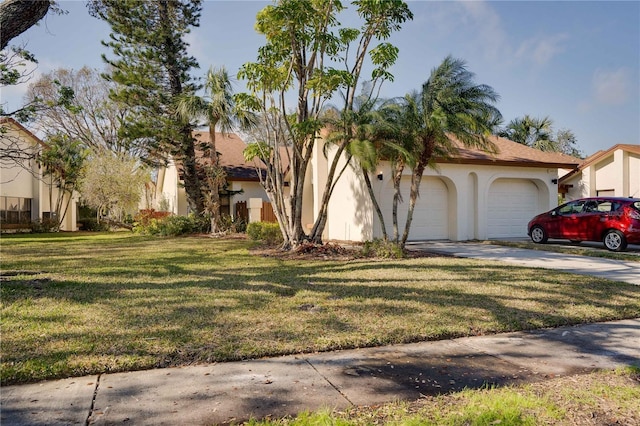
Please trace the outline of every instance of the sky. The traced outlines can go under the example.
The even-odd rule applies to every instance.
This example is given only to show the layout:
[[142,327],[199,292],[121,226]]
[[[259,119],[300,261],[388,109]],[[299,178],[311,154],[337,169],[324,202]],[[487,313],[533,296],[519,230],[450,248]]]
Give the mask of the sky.
[[[552,118],[556,130],[567,129],[573,132],[583,153],[588,156],[617,144],[640,144],[640,1],[408,1],[415,18],[407,23],[388,40],[400,48],[398,60],[391,70],[395,81],[385,83],[381,95],[386,98],[402,96],[421,87],[431,72],[448,55],[465,60],[477,83],[491,85],[500,96],[497,106],[505,122],[526,115]],[[58,0],[59,6],[68,13],[64,15],[48,14],[40,23],[12,41],[12,45],[24,45],[39,61],[32,78],[60,67],[78,69],[85,65],[101,70],[105,67],[100,54],[114,57],[100,42],[108,39],[109,25],[89,15],[83,1]],[[200,25],[186,37],[191,54],[197,58],[201,68],[192,73],[201,78],[210,66],[225,66],[231,75],[235,75],[242,64],[256,60],[258,48],[264,44],[264,37],[254,31],[256,12],[272,2],[264,1],[244,1],[204,0]],[[1,89],[0,95],[6,110],[20,106],[27,84]],[[345,0],[348,10],[339,21],[346,26],[356,26],[354,7]],[[236,81],[234,89],[238,92],[246,90],[243,81]]]

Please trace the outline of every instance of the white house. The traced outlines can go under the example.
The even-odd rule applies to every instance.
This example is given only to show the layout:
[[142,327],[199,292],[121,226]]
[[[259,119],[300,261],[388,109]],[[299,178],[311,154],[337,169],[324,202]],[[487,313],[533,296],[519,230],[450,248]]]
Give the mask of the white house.
[[[558,205],[558,181],[561,175],[578,167],[582,160],[562,154],[544,152],[498,137],[491,137],[498,150],[497,155],[459,146],[459,153],[452,158],[438,160],[436,170],[429,169],[425,171],[410,233],[409,240],[436,239],[463,240],[520,237],[527,237],[526,224],[535,215]],[[365,241],[382,236],[379,220],[374,210],[363,180],[359,173],[348,167],[336,186],[328,210],[328,218],[323,239],[339,241]],[[254,164],[245,161],[242,152],[246,145],[238,136],[217,134],[217,144],[221,164],[227,172],[230,190],[244,190],[241,194],[231,196],[228,202],[230,214],[235,215],[235,202],[255,199],[268,200],[259,180]],[[324,153],[324,146],[320,138],[315,145],[303,195],[303,223],[309,227],[314,223],[334,151],[329,150],[328,157]],[[156,200],[165,200],[175,214],[186,214],[188,210],[185,192],[180,183],[180,167],[172,162],[158,174]],[[390,164],[384,161],[371,177],[385,220],[387,231],[391,235],[392,188]],[[399,219],[402,227],[407,213],[411,170],[406,168],[401,187],[405,202],[399,205]],[[208,141],[208,133],[199,131],[198,140]]]
[[587,158],[574,170],[560,178],[559,182],[561,191],[567,200],[573,200],[579,198],[599,196],[612,196],[640,198],[640,145],[618,144],[605,151],[600,151]]
[[[493,155],[474,149],[465,148],[458,142],[459,153],[451,159],[438,159],[436,170],[427,169],[424,174],[409,236],[410,240],[434,239],[463,240],[520,237],[527,237],[526,224],[533,216],[557,205],[559,169],[575,169],[582,160],[562,154],[544,152],[498,137],[491,137],[499,152]],[[324,239],[343,241],[366,241],[382,236],[380,224],[369,197],[362,177],[351,168],[347,169],[336,187],[330,203]],[[323,154],[321,143],[317,145],[309,173],[312,178],[306,191],[311,195],[305,197],[305,223],[314,223],[333,152],[326,158]],[[371,177],[377,198],[383,212],[388,234],[392,233],[392,189],[390,164],[384,161]],[[408,167],[402,180],[401,189],[405,202],[399,205],[399,224],[403,226],[407,214],[411,171]]]
[[[56,202],[59,189],[49,183],[35,159],[36,154],[47,145],[13,118],[0,118],[0,149],[2,156],[0,171],[0,227],[5,231],[28,228],[30,222],[51,217],[51,204]],[[76,222],[77,215],[76,198],[65,195],[65,200],[70,202],[61,224],[61,230],[68,231],[78,230]]]
[[[236,216],[236,202],[246,202],[251,198],[269,201],[260,181],[254,162],[247,162],[244,158],[243,151],[246,145],[238,135],[230,134],[216,133],[216,147],[219,154],[219,161],[227,175],[228,189],[232,191],[230,196],[221,196],[221,212]],[[178,215],[185,215],[189,213],[189,209],[185,190],[182,182],[181,167],[171,158],[167,166],[159,169],[156,184],[156,197],[157,209],[169,211]],[[205,131],[197,131],[194,135],[198,143],[209,143],[209,133]]]

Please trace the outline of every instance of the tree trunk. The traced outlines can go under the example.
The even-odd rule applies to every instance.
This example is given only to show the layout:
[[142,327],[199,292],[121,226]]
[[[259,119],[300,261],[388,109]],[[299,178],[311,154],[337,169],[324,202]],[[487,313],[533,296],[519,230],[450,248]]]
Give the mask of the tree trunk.
[[219,161],[216,144],[215,122],[211,122],[209,127],[210,147],[210,156],[211,166],[208,189],[210,192],[210,205],[207,207],[211,216],[211,234],[215,234],[219,231],[217,226],[220,222],[220,210],[219,195],[220,185],[218,173],[219,173]]
[[4,0],[0,5],[0,50],[5,48],[12,39],[21,34],[34,25],[46,15],[51,5],[51,0]]
[[193,140],[190,134],[188,138],[182,133],[182,146],[180,146],[179,156],[178,160],[181,162],[183,170],[182,175],[186,194],[190,209],[200,215],[205,212],[204,199],[202,195],[202,190],[195,158],[195,150]]
[[421,182],[422,178],[422,174],[424,170],[424,166],[416,166],[413,172],[411,181],[410,198],[406,221],[404,230],[400,244],[401,249],[404,249],[407,241],[412,221],[413,214],[418,196],[419,196],[419,189]]
[[363,168],[360,169],[364,177],[366,186],[368,192],[372,202],[377,215],[380,222],[381,229],[382,231],[383,239],[386,243],[388,241],[388,237],[386,229],[386,226],[382,212],[372,187],[372,184],[367,171]]
[[422,180],[422,176],[425,169],[432,157],[435,145],[435,140],[428,137],[422,140],[423,149],[417,162],[413,169],[411,186],[409,207],[405,227],[400,245],[401,248],[404,249],[409,234],[414,210],[417,199],[419,195],[419,188]]
[[[199,215],[204,214],[205,210],[204,200],[201,183],[196,163],[194,141],[192,134],[192,127],[187,123],[183,123],[180,129],[180,146],[179,150],[182,157],[184,186],[190,208]],[[171,2],[159,1],[158,3],[159,25],[162,27],[164,36],[162,44],[166,58],[163,64],[166,68],[168,76],[171,96],[175,99],[183,93],[182,78],[182,72],[177,65],[178,63],[178,49],[175,42],[170,35],[173,33],[171,26],[172,26],[171,15],[169,11],[169,7],[174,7]]]
[[394,167],[393,182],[394,193],[393,198],[392,209],[393,231],[393,240],[397,245],[399,242],[399,235],[398,212],[398,204],[402,201],[401,198],[400,187],[403,169],[404,169],[404,164],[401,162],[397,162]]

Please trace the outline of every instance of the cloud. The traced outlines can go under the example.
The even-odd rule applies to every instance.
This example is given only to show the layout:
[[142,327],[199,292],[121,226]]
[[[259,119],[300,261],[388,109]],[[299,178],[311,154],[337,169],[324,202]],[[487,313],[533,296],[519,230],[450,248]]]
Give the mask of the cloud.
[[187,51],[191,55],[197,58],[199,61],[207,56],[206,52],[207,50],[205,43],[201,36],[192,31],[184,36],[184,40],[188,45]]
[[483,1],[467,1],[460,3],[463,13],[467,16],[463,16],[461,24],[467,27],[475,40],[474,44],[476,48],[483,52],[487,59],[494,60],[505,57],[505,53],[509,53],[511,49],[509,45],[509,40],[506,32],[504,31],[500,15],[487,3]]
[[592,86],[593,96],[596,102],[608,105],[622,105],[629,99],[629,95],[633,89],[633,82],[631,69],[624,67],[618,69],[612,70],[597,69],[594,73],[592,80]]
[[504,23],[505,18],[497,11],[491,3],[484,1],[466,1],[462,2],[428,2],[429,7],[420,12],[419,19],[428,21],[420,24],[439,34],[439,39],[451,42],[455,39],[458,44],[466,46],[468,58],[481,54],[482,60],[502,66],[527,65],[545,66],[566,50],[565,43],[569,38],[567,34],[561,33],[532,36],[522,41],[517,40],[520,34],[508,32]]
[[557,55],[565,51],[563,44],[569,37],[567,34],[556,34],[550,36],[530,38],[522,42],[515,53],[515,57],[529,59],[535,64],[541,66],[548,64]]

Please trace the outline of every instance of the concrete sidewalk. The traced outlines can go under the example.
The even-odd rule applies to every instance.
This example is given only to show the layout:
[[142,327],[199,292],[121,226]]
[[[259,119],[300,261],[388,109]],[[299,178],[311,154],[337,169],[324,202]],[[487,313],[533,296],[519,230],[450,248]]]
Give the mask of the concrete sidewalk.
[[131,424],[141,425],[214,424],[273,416],[277,417],[325,407],[342,408],[352,405],[372,405],[400,399],[416,400],[422,395],[432,395],[469,388],[539,381],[547,378],[631,365],[640,366],[640,318],[605,323],[402,345],[186,367],[89,376],[17,386],[6,386],[1,389],[1,425]]
[[407,248],[411,250],[422,250],[461,257],[501,261],[521,266],[561,270],[573,273],[599,277],[611,280],[640,285],[640,262],[625,261],[552,252],[478,243],[441,241],[428,241],[426,242],[413,242],[407,243]]

